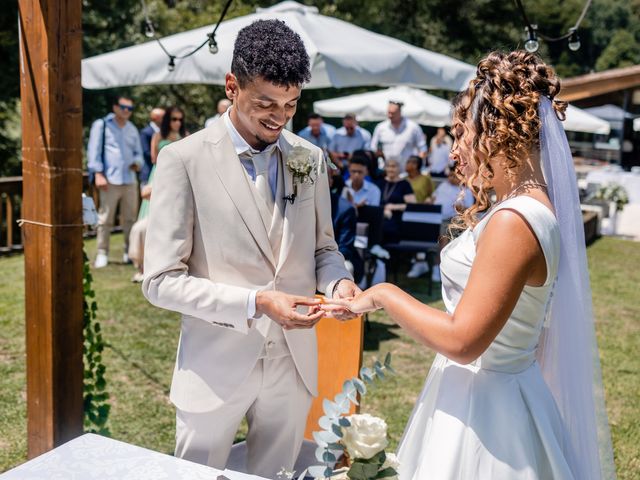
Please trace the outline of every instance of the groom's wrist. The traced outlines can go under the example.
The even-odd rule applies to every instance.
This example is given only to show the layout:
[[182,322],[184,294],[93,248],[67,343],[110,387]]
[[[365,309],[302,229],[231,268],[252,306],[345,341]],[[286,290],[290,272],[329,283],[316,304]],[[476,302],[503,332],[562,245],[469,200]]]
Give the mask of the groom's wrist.
[[346,277],[339,278],[341,279],[336,280],[332,287],[330,293],[329,291],[331,299],[332,298],[334,297],[340,283],[345,280],[351,280],[350,278]]

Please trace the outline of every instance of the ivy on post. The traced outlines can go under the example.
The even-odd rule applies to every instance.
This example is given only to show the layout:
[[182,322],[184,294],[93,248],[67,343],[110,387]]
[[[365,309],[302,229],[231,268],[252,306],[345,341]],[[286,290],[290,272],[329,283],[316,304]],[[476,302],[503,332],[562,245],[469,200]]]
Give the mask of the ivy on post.
[[109,395],[106,389],[105,371],[106,367],[102,362],[102,354],[105,344],[102,336],[100,323],[96,320],[97,304],[95,300],[95,293],[92,287],[93,278],[91,273],[90,264],[87,254],[83,250],[83,259],[84,263],[83,272],[83,323],[84,343],[83,347],[84,367],[84,391],[83,395],[84,413],[84,428],[86,432],[96,433],[109,436],[110,434],[107,424],[110,410]]

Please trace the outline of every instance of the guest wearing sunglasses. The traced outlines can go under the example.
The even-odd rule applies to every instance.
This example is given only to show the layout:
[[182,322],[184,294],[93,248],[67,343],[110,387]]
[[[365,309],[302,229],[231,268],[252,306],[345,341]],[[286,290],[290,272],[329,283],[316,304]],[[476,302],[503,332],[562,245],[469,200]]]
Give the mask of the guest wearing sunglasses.
[[112,105],[112,113],[94,122],[91,128],[87,151],[89,173],[99,193],[100,206],[98,212],[99,221],[97,231],[97,255],[94,264],[95,268],[105,267],[109,260],[109,241],[116,211],[119,207],[125,242],[123,262],[130,263],[127,252],[129,234],[138,210],[138,190],[137,175],[144,163],[141,141],[137,128],[130,121],[134,105],[130,98],[121,95],[116,97]]
[[151,157],[153,166],[147,183],[141,191],[142,202],[136,223],[132,227],[129,239],[129,245],[128,254],[133,263],[136,268],[136,272],[133,276],[131,280],[136,283],[142,282],[143,277],[144,243],[146,235],[149,206],[149,200],[151,196],[153,179],[155,171],[155,164],[160,150],[171,143],[185,137],[188,133],[185,128],[185,118],[184,111],[180,108],[176,106],[166,108],[160,127],[160,131],[154,134],[151,141]]

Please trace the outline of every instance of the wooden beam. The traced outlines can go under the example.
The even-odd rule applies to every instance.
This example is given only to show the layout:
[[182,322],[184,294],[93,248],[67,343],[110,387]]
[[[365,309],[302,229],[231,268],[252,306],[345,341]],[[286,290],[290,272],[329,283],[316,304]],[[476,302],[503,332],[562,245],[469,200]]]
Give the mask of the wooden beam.
[[559,96],[562,100],[571,102],[577,100],[594,97],[612,92],[635,88],[640,88],[640,64],[634,66],[609,70],[601,72],[584,75],[563,80],[561,84],[561,91]]
[[23,240],[25,256],[25,280],[27,363],[27,412],[28,456],[32,458],[83,433],[83,365],[82,304],[83,296],[82,273],[82,96],[80,73],[82,28],[81,23],[81,0],[19,0],[22,124],[23,186]]

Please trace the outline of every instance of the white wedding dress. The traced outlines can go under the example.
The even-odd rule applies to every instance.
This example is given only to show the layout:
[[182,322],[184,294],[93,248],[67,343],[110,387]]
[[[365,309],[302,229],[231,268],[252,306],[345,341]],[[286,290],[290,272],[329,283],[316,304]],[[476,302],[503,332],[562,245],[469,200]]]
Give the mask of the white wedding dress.
[[536,348],[539,342],[547,307],[558,269],[560,242],[558,222],[552,212],[543,204],[528,196],[518,196],[503,202],[490,211],[472,230],[467,230],[443,249],[441,267],[443,299],[448,312],[453,313],[467,282],[476,252],[476,241],[494,212],[507,208],[514,210],[524,217],[536,235],[545,257],[548,276],[542,287],[526,286],[505,326],[486,351],[473,364],[461,365],[439,354],[435,358],[398,450],[400,480],[468,480],[479,479],[496,480],[575,479],[570,467],[570,441],[551,393],[544,381],[536,357]]

